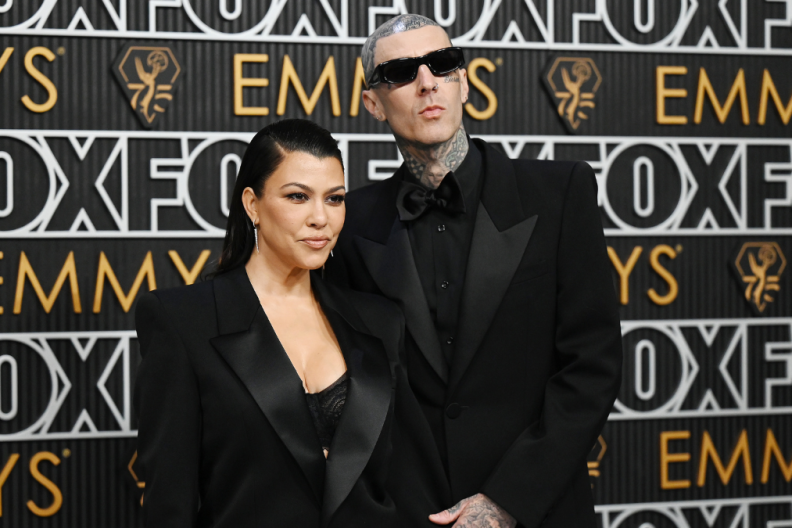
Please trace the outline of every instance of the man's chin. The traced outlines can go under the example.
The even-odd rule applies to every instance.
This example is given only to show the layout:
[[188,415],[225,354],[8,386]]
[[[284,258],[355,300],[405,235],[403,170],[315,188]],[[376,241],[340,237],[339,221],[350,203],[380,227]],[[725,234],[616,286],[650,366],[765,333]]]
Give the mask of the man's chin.
[[417,131],[416,137],[413,141],[418,144],[428,147],[435,145],[446,143],[453,138],[459,129],[459,126],[453,127],[446,125],[444,126],[430,127],[426,127],[422,130]]

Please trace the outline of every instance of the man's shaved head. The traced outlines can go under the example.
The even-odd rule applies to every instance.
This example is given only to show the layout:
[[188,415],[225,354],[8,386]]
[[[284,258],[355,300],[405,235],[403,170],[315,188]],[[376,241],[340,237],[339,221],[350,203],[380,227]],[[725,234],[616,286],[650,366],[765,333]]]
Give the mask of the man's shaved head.
[[[408,82],[383,84],[386,88],[369,87],[361,93],[363,102],[368,112],[377,120],[387,122],[409,169],[428,188],[436,188],[448,172],[456,169],[468,151],[468,142],[462,120],[469,89],[466,70],[462,67],[442,75],[435,75],[426,63],[416,67],[414,78]],[[396,59],[421,57],[452,45],[446,31],[431,19],[419,15],[405,14],[391,19],[376,29],[363,45],[362,62],[368,83],[377,64]]]
[[377,28],[368,38],[364,44],[361,57],[365,73],[366,80],[370,79],[375,69],[375,55],[377,43],[380,39],[399,33],[419,29],[426,26],[434,26],[441,27],[436,22],[424,16],[412,14],[404,14],[395,17],[387,21]]

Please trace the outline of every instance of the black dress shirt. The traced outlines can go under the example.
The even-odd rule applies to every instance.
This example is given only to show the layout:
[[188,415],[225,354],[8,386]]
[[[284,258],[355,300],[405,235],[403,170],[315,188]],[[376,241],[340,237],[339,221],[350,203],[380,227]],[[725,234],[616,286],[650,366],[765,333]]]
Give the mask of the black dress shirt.
[[[437,207],[431,207],[417,219],[408,222],[410,239],[416,266],[440,344],[446,358],[450,362],[454,349],[462,290],[483,177],[481,173],[482,156],[475,144],[468,139],[469,151],[458,169],[452,173],[459,183],[464,199],[465,213],[450,213]],[[414,183],[418,183],[418,179],[408,171],[406,178]]]

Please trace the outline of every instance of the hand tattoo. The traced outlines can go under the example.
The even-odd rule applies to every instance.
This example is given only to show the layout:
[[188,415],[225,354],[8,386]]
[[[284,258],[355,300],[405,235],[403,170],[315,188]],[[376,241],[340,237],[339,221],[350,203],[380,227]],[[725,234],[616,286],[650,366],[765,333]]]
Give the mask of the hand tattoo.
[[466,500],[461,501],[447,510],[446,510],[449,514],[454,515],[466,504],[469,499],[464,499]]
[[478,494],[461,501],[453,507],[445,511],[456,520],[452,528],[515,528],[516,524],[516,520],[499,506],[483,494]]
[[456,170],[461,164],[468,152],[469,146],[464,127],[462,124],[452,138],[443,143],[432,145],[427,145],[411,142],[401,137],[396,136],[397,145],[403,156],[406,164],[411,173],[426,187],[430,189],[436,189],[440,184],[447,173]]

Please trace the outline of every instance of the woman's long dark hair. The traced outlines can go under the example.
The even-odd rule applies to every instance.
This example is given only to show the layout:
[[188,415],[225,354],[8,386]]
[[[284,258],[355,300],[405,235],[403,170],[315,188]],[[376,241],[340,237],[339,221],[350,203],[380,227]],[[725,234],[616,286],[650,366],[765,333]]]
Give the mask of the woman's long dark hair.
[[326,129],[310,121],[301,119],[287,119],[270,124],[257,133],[248,145],[239,170],[232,196],[223,248],[215,270],[210,276],[215,276],[247,263],[255,245],[253,234],[253,226],[242,204],[242,194],[245,188],[250,187],[259,199],[263,193],[265,182],[283,161],[288,152],[304,152],[321,159],[331,157],[336,159],[343,165],[342,156],[336,141]]

